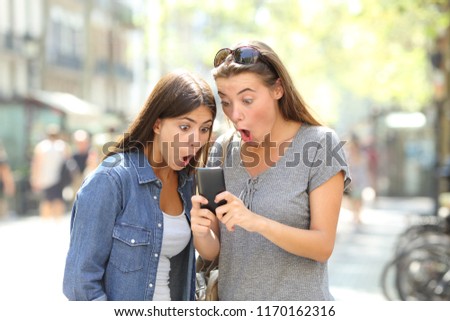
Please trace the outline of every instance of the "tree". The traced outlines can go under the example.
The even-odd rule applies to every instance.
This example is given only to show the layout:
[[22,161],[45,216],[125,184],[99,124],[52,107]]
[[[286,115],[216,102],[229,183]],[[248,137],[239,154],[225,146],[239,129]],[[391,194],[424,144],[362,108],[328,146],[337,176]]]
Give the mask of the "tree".
[[[367,0],[252,0],[248,1],[232,0],[218,0],[213,2],[172,0],[160,2],[160,63],[164,72],[174,68],[184,67],[196,70],[208,77],[214,55],[219,48],[230,46],[240,40],[251,38],[265,41],[277,51],[289,69],[300,91],[326,122],[333,123],[339,122],[341,113],[338,107],[342,106],[358,115],[365,101],[382,106],[396,105],[405,110],[419,110],[431,100],[432,88],[429,76],[428,52],[434,37],[449,24],[448,5],[445,0],[381,0],[377,1]],[[352,98],[350,105],[348,97]]]

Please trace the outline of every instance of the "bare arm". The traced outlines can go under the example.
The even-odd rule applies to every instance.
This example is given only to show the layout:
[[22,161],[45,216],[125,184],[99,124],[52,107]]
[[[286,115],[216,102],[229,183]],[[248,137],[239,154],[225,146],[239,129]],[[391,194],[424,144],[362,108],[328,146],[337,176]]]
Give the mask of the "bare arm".
[[246,208],[238,198],[227,192],[219,194],[218,199],[224,198],[229,203],[218,208],[218,218],[222,223],[226,224],[228,230],[232,231],[235,224],[251,232],[257,232],[281,248],[293,254],[309,258],[321,262],[326,262],[332,253],[334,246],[338,219],[344,187],[344,177],[342,172],[340,172],[310,193],[310,198],[311,220],[310,229],[308,230],[291,227],[269,219],[252,212]]
[[206,199],[199,195],[195,195],[192,197],[191,224],[194,240],[194,245],[200,256],[205,259],[212,261],[217,257],[220,251],[220,244],[219,237],[220,233],[218,219],[212,212],[207,209],[201,209],[199,205],[207,203]]
[[10,169],[9,165],[5,163],[5,164],[0,165],[0,177],[3,182],[4,186],[4,191],[7,196],[13,196],[15,193],[15,185],[14,178]]
[[37,145],[34,151],[33,156],[31,163],[30,179],[30,183],[32,188],[35,192],[40,190],[41,189],[40,182],[40,175],[41,165],[42,159],[40,150],[38,146]]

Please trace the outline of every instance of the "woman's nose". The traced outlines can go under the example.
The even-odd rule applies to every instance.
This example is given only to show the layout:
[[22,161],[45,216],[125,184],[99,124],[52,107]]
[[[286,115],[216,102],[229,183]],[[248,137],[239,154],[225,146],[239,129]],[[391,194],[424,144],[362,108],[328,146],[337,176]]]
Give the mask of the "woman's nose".
[[200,135],[199,131],[195,130],[189,136],[189,145],[190,147],[199,148],[200,146]]
[[236,123],[243,119],[243,115],[242,110],[238,107],[233,107],[232,110],[230,119],[235,123]]

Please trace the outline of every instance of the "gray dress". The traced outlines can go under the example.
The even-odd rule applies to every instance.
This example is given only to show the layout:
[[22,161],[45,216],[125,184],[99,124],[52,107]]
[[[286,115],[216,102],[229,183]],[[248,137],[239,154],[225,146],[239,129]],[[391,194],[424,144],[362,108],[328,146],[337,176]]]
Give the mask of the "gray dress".
[[[309,193],[342,170],[345,175],[345,187],[350,183],[349,173],[342,145],[334,131],[328,128],[303,124],[283,156],[276,164],[252,179],[241,163],[238,135],[234,135],[232,141],[228,145],[224,171],[227,190],[241,199],[251,211],[268,218],[296,228],[309,229],[310,223]],[[221,240],[221,248],[219,262],[219,300],[246,300],[251,301],[274,300],[290,301],[309,300],[334,300],[329,291],[327,264],[289,253],[279,247],[257,233],[250,233],[237,226],[234,232],[227,231],[224,225],[220,224]],[[218,165],[217,152],[221,145],[217,143],[210,156],[209,166]],[[218,142],[220,142],[223,137],[219,137]]]

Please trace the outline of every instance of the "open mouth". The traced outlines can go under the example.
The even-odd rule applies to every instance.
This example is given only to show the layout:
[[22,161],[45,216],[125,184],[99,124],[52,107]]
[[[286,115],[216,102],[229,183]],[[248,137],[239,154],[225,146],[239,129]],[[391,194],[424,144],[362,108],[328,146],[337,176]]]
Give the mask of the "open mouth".
[[182,157],[182,163],[185,168],[189,163],[193,157],[193,155],[189,155]]
[[250,131],[245,129],[238,129],[238,131],[239,131],[244,142],[248,142],[252,141],[252,136]]

